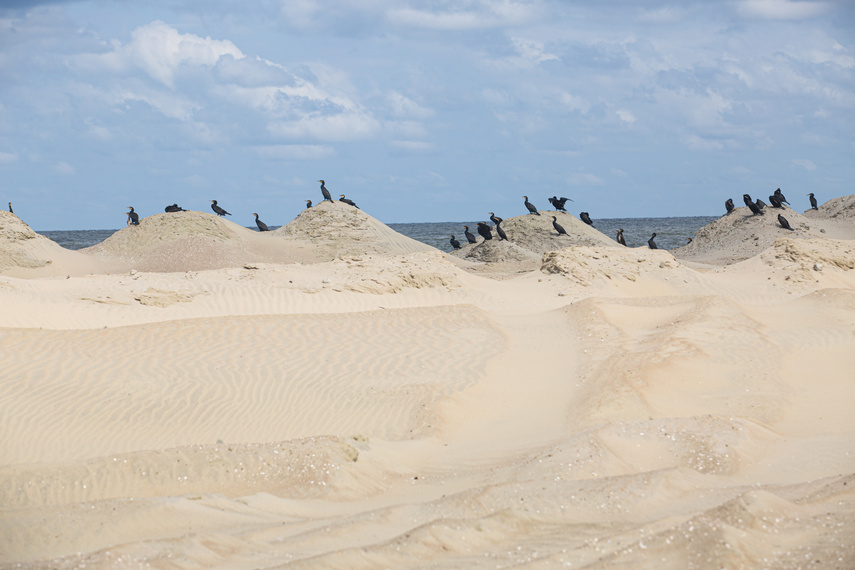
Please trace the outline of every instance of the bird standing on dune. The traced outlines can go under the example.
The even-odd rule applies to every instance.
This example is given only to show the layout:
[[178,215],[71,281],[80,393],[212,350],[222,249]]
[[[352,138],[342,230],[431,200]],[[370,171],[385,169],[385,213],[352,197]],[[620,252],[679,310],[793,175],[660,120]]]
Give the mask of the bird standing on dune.
[[306,200],[306,209],[308,209],[312,207],[312,201],[310,200]]
[[477,226],[477,230],[479,234],[483,237],[485,241],[492,239],[492,233],[490,227],[484,222],[478,222]]
[[783,215],[779,214],[777,218],[780,224],[783,228],[791,231],[795,231],[790,225],[788,221]]
[[540,215],[536,207],[531,203],[529,201],[527,196],[523,196],[524,198],[524,204],[525,206],[528,210],[530,214],[533,214]]
[[217,200],[211,200],[212,204],[212,210],[219,216],[231,215],[231,214],[218,205],[218,204]]
[[340,197],[339,201],[359,209],[357,205],[352,200],[345,198],[345,195],[341,194]]
[[780,202],[775,194],[769,196],[769,201],[770,205],[774,208],[783,208],[782,204]]
[[496,223],[496,224],[495,228],[500,240],[503,240],[508,241],[508,238],[504,230],[501,228],[500,223]]
[[469,227],[467,226],[463,226],[464,230],[464,234],[467,239],[468,243],[473,244],[475,244],[477,241],[474,235],[469,231]]
[[754,215],[762,214],[760,209],[751,198],[749,194],[744,194],[743,199],[745,204],[750,210]]
[[450,235],[450,243],[455,250],[460,249],[461,249],[461,245],[454,235]]
[[324,180],[317,181],[321,184],[320,188],[324,199],[324,201],[328,201],[333,202],[330,192],[326,189]]
[[11,202],[8,203],[9,213],[14,213],[13,211]]
[[133,207],[129,207],[130,211],[127,213],[128,219],[126,225],[139,225],[139,215],[135,212]]
[[555,196],[547,200],[553,205],[556,210],[561,211],[565,211],[565,205],[566,201],[574,201],[571,199],[563,197],[559,198]]
[[259,219],[259,214],[257,213],[252,213],[255,217],[256,224],[260,232],[270,231],[267,225]]
[[493,212],[489,212],[490,218],[490,219],[493,223],[497,225],[503,221],[503,219],[496,216]]
[[174,204],[166,206],[164,211],[167,213],[173,213],[185,211],[184,209],[177,205],[177,203],[174,203]]
[[580,215],[580,219],[587,224],[593,227],[593,223],[590,217],[588,212],[581,212]]
[[616,241],[620,244],[624,246],[626,246],[627,245],[624,238],[623,233],[624,229],[620,229],[616,230]]
[[[813,193],[809,193],[808,195],[812,209],[817,210],[818,208],[817,201]],[[10,213],[11,211],[11,202],[10,204]]]
[[654,240],[655,236],[656,237],[657,233],[654,232],[651,237],[648,241],[648,245],[650,249],[658,249],[658,247]]
[[780,203],[789,205],[789,202],[787,201],[780,188],[778,188],[774,193],[774,194]]
[[565,229],[561,225],[557,223],[557,219],[556,216],[552,216],[552,224],[555,230],[557,231],[558,235],[567,235],[567,233]]
[[732,198],[729,198],[725,203],[726,210],[726,214],[730,214],[734,209],[735,207]]

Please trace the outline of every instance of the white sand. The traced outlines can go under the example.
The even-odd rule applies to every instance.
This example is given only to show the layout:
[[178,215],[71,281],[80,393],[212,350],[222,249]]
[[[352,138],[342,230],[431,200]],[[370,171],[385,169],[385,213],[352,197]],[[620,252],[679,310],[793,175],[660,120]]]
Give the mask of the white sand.
[[[718,247],[700,240],[690,264],[665,251],[620,247],[609,241],[535,252],[553,237],[536,234],[536,216],[521,219],[514,244],[493,244],[495,264],[449,256],[397,234],[362,212],[335,203],[312,209],[281,230],[262,234],[198,212],[153,216],[82,254],[51,247],[16,218],[0,217],[0,568],[497,568],[855,568],[855,240],[841,237],[853,220],[814,212],[791,221],[809,226],[779,235],[752,219],[719,230]],[[769,243],[744,259],[738,248],[747,230]]]

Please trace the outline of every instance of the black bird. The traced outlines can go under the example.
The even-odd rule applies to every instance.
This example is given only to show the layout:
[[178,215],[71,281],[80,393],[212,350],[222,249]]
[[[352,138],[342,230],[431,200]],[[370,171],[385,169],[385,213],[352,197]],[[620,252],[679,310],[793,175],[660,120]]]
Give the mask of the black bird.
[[777,218],[780,224],[783,228],[791,231],[795,231],[790,225],[788,221],[783,215],[779,214]]
[[165,208],[165,212],[167,213],[171,213],[185,211],[183,208],[179,207],[176,202],[176,204],[169,205]]
[[769,196],[769,200],[770,204],[773,208],[783,208],[783,207],[777,196],[773,194]]
[[508,241],[507,235],[501,227],[499,223],[496,223],[496,231],[501,241],[502,240]]
[[726,210],[726,214],[730,214],[734,209],[735,207],[732,198],[729,198],[725,203]]
[[130,211],[126,213],[128,217],[127,225],[139,225],[139,215],[135,212],[133,207],[129,207]]
[[580,215],[580,219],[587,224],[593,227],[593,223],[588,213],[586,212],[581,212]]
[[492,240],[492,233],[490,227],[486,223],[482,222],[478,222],[477,226],[477,230],[480,235],[486,240]]
[[558,233],[558,235],[567,235],[566,231],[561,225],[557,223],[557,219],[554,215],[552,218],[552,224],[554,228]]
[[758,209],[762,211],[766,206],[765,201],[764,203],[760,198],[756,199],[755,204],[758,208]]
[[687,237],[687,244],[685,245],[691,244],[693,242],[693,238],[689,237],[688,239]]
[[497,225],[503,221],[503,219],[496,216],[493,212],[489,212],[490,216],[490,220],[495,224]]
[[528,201],[528,197],[524,195],[524,204],[527,209],[528,209],[529,213],[533,214],[540,215],[537,209],[533,204]]
[[469,231],[469,227],[467,226],[463,226],[464,230],[464,234],[470,244],[472,244],[476,243],[476,239],[474,235]]
[[782,193],[780,188],[779,188],[773,193],[781,204],[788,204],[789,206],[789,202],[786,199]]
[[565,211],[565,204],[567,200],[572,201],[574,200],[564,197],[558,198],[555,195],[547,200],[554,206],[556,210],[561,211]]
[[331,195],[327,189],[326,189],[324,180],[319,180],[320,184],[321,184],[320,188],[324,199],[324,201],[333,201]]
[[620,229],[616,230],[616,241],[620,244],[624,246],[626,246],[627,245],[624,238],[623,233],[624,229]]
[[258,229],[262,232],[266,231],[270,231],[267,225],[263,222],[259,220],[259,216],[257,213],[253,213]]
[[217,200],[211,200],[212,204],[212,208],[213,210],[218,216],[231,215],[230,213],[225,210],[217,204]]
[[658,249],[658,247],[654,241],[654,237],[655,238],[657,234],[654,232],[651,237],[648,241],[648,245],[650,249]]
[[13,211],[11,202],[9,202],[8,205],[9,209],[9,213],[14,213]]
[[310,200],[306,200],[306,207],[307,209],[312,207],[312,201]]
[[461,245],[458,240],[456,240],[455,236],[451,235],[450,238],[450,243],[455,250],[457,249],[461,249]]
[[749,194],[744,194],[743,197],[744,202],[754,215],[761,214],[761,210],[752,200]]
[[[817,201],[813,193],[809,193],[808,195],[812,209],[818,209],[817,205]],[[11,211],[11,202],[10,204],[10,213]]]
[[359,209],[358,207],[352,200],[345,198],[345,195],[341,194],[340,197],[339,201]]

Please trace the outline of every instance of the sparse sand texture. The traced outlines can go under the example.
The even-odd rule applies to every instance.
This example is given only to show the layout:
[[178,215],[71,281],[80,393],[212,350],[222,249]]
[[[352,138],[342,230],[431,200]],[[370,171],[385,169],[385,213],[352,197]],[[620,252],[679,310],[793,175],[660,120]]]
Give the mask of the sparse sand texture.
[[569,235],[557,236],[548,210],[501,223],[511,241],[468,244],[452,256],[400,235],[362,211],[339,203],[320,203],[277,231],[258,233],[206,212],[156,214],[81,253],[63,250],[5,211],[0,218],[0,568],[324,568],[855,569],[855,244],[854,195],[802,214],[784,209],[794,232],[779,228],[774,209],[754,218],[742,207],[701,229],[692,243],[673,252],[624,247],[567,213],[556,216]]

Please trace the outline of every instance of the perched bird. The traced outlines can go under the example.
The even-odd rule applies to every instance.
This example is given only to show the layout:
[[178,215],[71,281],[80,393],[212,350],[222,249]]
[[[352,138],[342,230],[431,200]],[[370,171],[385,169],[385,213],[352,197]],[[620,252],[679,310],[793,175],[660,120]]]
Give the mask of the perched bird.
[[480,235],[486,240],[492,240],[492,233],[490,227],[486,223],[482,222],[478,222],[477,226],[477,230]]
[[729,198],[725,203],[726,210],[726,214],[730,214],[734,209],[735,207],[732,198]]
[[212,206],[211,206],[213,210],[218,216],[231,215],[231,214],[218,205],[217,200],[211,200],[212,204]]
[[766,206],[765,202],[758,198],[755,202],[755,205],[762,211]]
[[580,215],[580,219],[587,224],[593,227],[593,223],[589,216],[588,212],[581,212]]
[[476,239],[474,235],[469,231],[469,227],[467,226],[463,226],[464,230],[464,234],[470,244],[472,244],[476,243]]
[[624,238],[623,233],[624,229],[620,229],[616,230],[616,241],[620,244],[624,246],[626,246],[627,245]]
[[693,242],[693,238],[689,237],[688,239],[687,237],[687,241],[686,245],[691,244]]
[[167,213],[171,213],[185,211],[183,208],[179,207],[176,202],[176,204],[169,205],[165,207],[165,212]]
[[495,224],[497,225],[503,221],[503,219],[496,216],[493,212],[489,212],[490,216],[490,220]]
[[8,205],[9,209],[9,213],[14,213],[13,211],[11,202],[9,202]]
[[359,209],[358,207],[352,200],[345,198],[345,195],[341,194],[340,197],[339,201]]
[[139,225],[139,215],[135,212],[133,207],[129,207],[130,211],[126,213],[128,217],[127,225]]
[[461,245],[454,235],[450,235],[450,243],[455,250],[457,249],[461,249]]
[[333,201],[331,195],[327,189],[326,189],[324,180],[319,180],[320,184],[321,184],[320,188],[324,199],[324,201]]
[[524,198],[524,204],[527,209],[528,209],[529,213],[533,214],[540,215],[536,207],[531,203],[529,201],[527,196],[523,196]]
[[502,240],[508,241],[507,235],[506,235],[505,231],[501,228],[500,223],[497,222],[495,228],[496,226],[496,231],[501,241]]
[[746,205],[754,215],[761,214],[761,210],[754,202],[751,198],[749,194],[744,194],[743,197],[744,202]]
[[654,232],[651,237],[648,241],[648,245],[650,249],[658,249],[658,247],[654,241],[654,237],[655,238],[657,234]]
[[262,232],[266,231],[270,231],[267,225],[259,219],[259,214],[257,213],[252,213],[255,217],[256,224],[260,232],[261,231]]
[[548,200],[553,206],[556,210],[561,211],[565,211],[565,204],[567,200],[572,201],[574,200],[564,197],[558,198],[554,195],[553,197],[548,199]]
[[777,196],[773,194],[769,196],[769,200],[770,204],[773,208],[783,208],[783,207]]
[[786,199],[782,193],[780,188],[779,188],[773,193],[781,204],[788,204],[789,206],[789,202]]
[[783,215],[779,214],[777,218],[780,224],[783,228],[791,231],[795,231],[790,225],[788,221]]
[[310,200],[306,200],[306,207],[307,209],[312,207],[312,201]]
[[[813,193],[809,193],[808,195],[812,209],[818,209],[817,205],[817,201]],[[11,202],[10,204],[10,213],[11,211]]]
[[567,235],[567,233],[565,229],[559,224],[558,224],[556,220],[557,220],[556,216],[552,216],[552,224],[555,230],[557,231],[558,235]]

